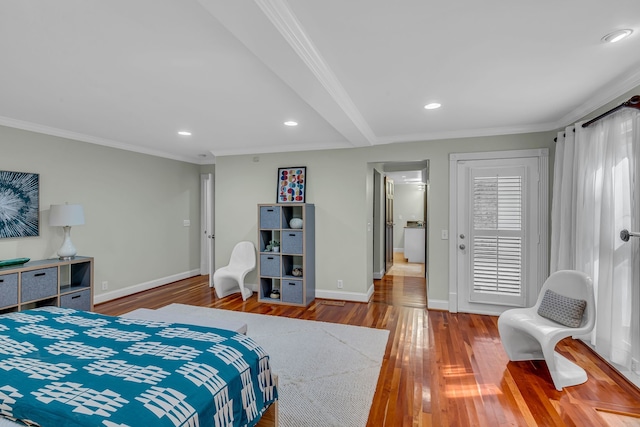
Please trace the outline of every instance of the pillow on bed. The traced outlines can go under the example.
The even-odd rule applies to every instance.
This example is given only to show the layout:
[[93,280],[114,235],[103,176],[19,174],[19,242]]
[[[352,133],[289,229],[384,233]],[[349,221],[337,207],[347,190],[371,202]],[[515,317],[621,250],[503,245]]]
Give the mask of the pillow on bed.
[[586,301],[567,297],[556,293],[547,289],[538,310],[538,315],[544,317],[566,326],[576,328],[580,326],[583,314],[586,307]]

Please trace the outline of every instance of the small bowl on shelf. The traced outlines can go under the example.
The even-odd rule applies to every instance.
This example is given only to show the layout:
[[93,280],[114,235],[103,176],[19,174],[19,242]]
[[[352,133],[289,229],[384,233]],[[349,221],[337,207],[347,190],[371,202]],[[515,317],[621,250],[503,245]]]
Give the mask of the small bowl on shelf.
[[275,289],[271,291],[269,296],[273,299],[280,299],[280,294],[279,290]]

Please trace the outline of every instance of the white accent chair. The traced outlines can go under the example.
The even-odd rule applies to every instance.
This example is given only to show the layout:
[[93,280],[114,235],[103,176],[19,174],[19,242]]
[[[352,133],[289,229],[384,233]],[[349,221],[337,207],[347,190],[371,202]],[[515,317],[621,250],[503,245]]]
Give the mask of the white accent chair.
[[[498,320],[498,327],[503,346],[508,356],[511,361],[536,360],[545,360],[555,387],[559,392],[565,387],[581,384],[587,381],[587,375],[584,369],[559,354],[554,350],[558,342],[570,336],[582,336],[591,332],[595,323],[595,303],[593,285],[591,278],[582,272],[570,270],[562,270],[554,273],[545,281],[535,306],[527,308],[510,309],[501,314]],[[547,289],[564,296],[587,301],[580,325],[576,327],[569,327],[539,315],[538,311]]]
[[241,292],[243,300],[247,300],[254,292],[245,286],[244,280],[246,275],[256,268],[256,251],[253,243],[246,241],[242,241],[235,245],[230,258],[229,264],[216,270],[213,276],[213,284],[216,293],[219,298],[225,297],[234,293]]

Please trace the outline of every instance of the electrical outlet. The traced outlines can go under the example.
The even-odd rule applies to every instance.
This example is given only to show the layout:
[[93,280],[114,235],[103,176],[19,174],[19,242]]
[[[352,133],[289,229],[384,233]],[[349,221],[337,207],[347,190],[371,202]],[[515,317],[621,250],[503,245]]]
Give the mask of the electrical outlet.
[[190,225],[190,220],[183,220],[183,226],[185,227],[189,227]]
[[444,240],[448,240],[448,230],[444,229],[442,230],[441,231],[441,239]]
[[102,290],[108,290],[108,281],[103,281],[102,284]]
[[338,281],[337,279],[337,287],[338,289],[342,289],[343,287],[343,280],[339,279]]

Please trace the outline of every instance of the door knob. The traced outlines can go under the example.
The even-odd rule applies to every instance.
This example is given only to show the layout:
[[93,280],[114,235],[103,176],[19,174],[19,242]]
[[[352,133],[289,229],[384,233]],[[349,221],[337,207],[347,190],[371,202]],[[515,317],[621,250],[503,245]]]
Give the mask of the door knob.
[[465,237],[465,235],[463,234],[461,234],[459,235],[460,239],[464,239]]
[[463,244],[460,244],[459,247],[462,251],[463,250],[467,247]]

